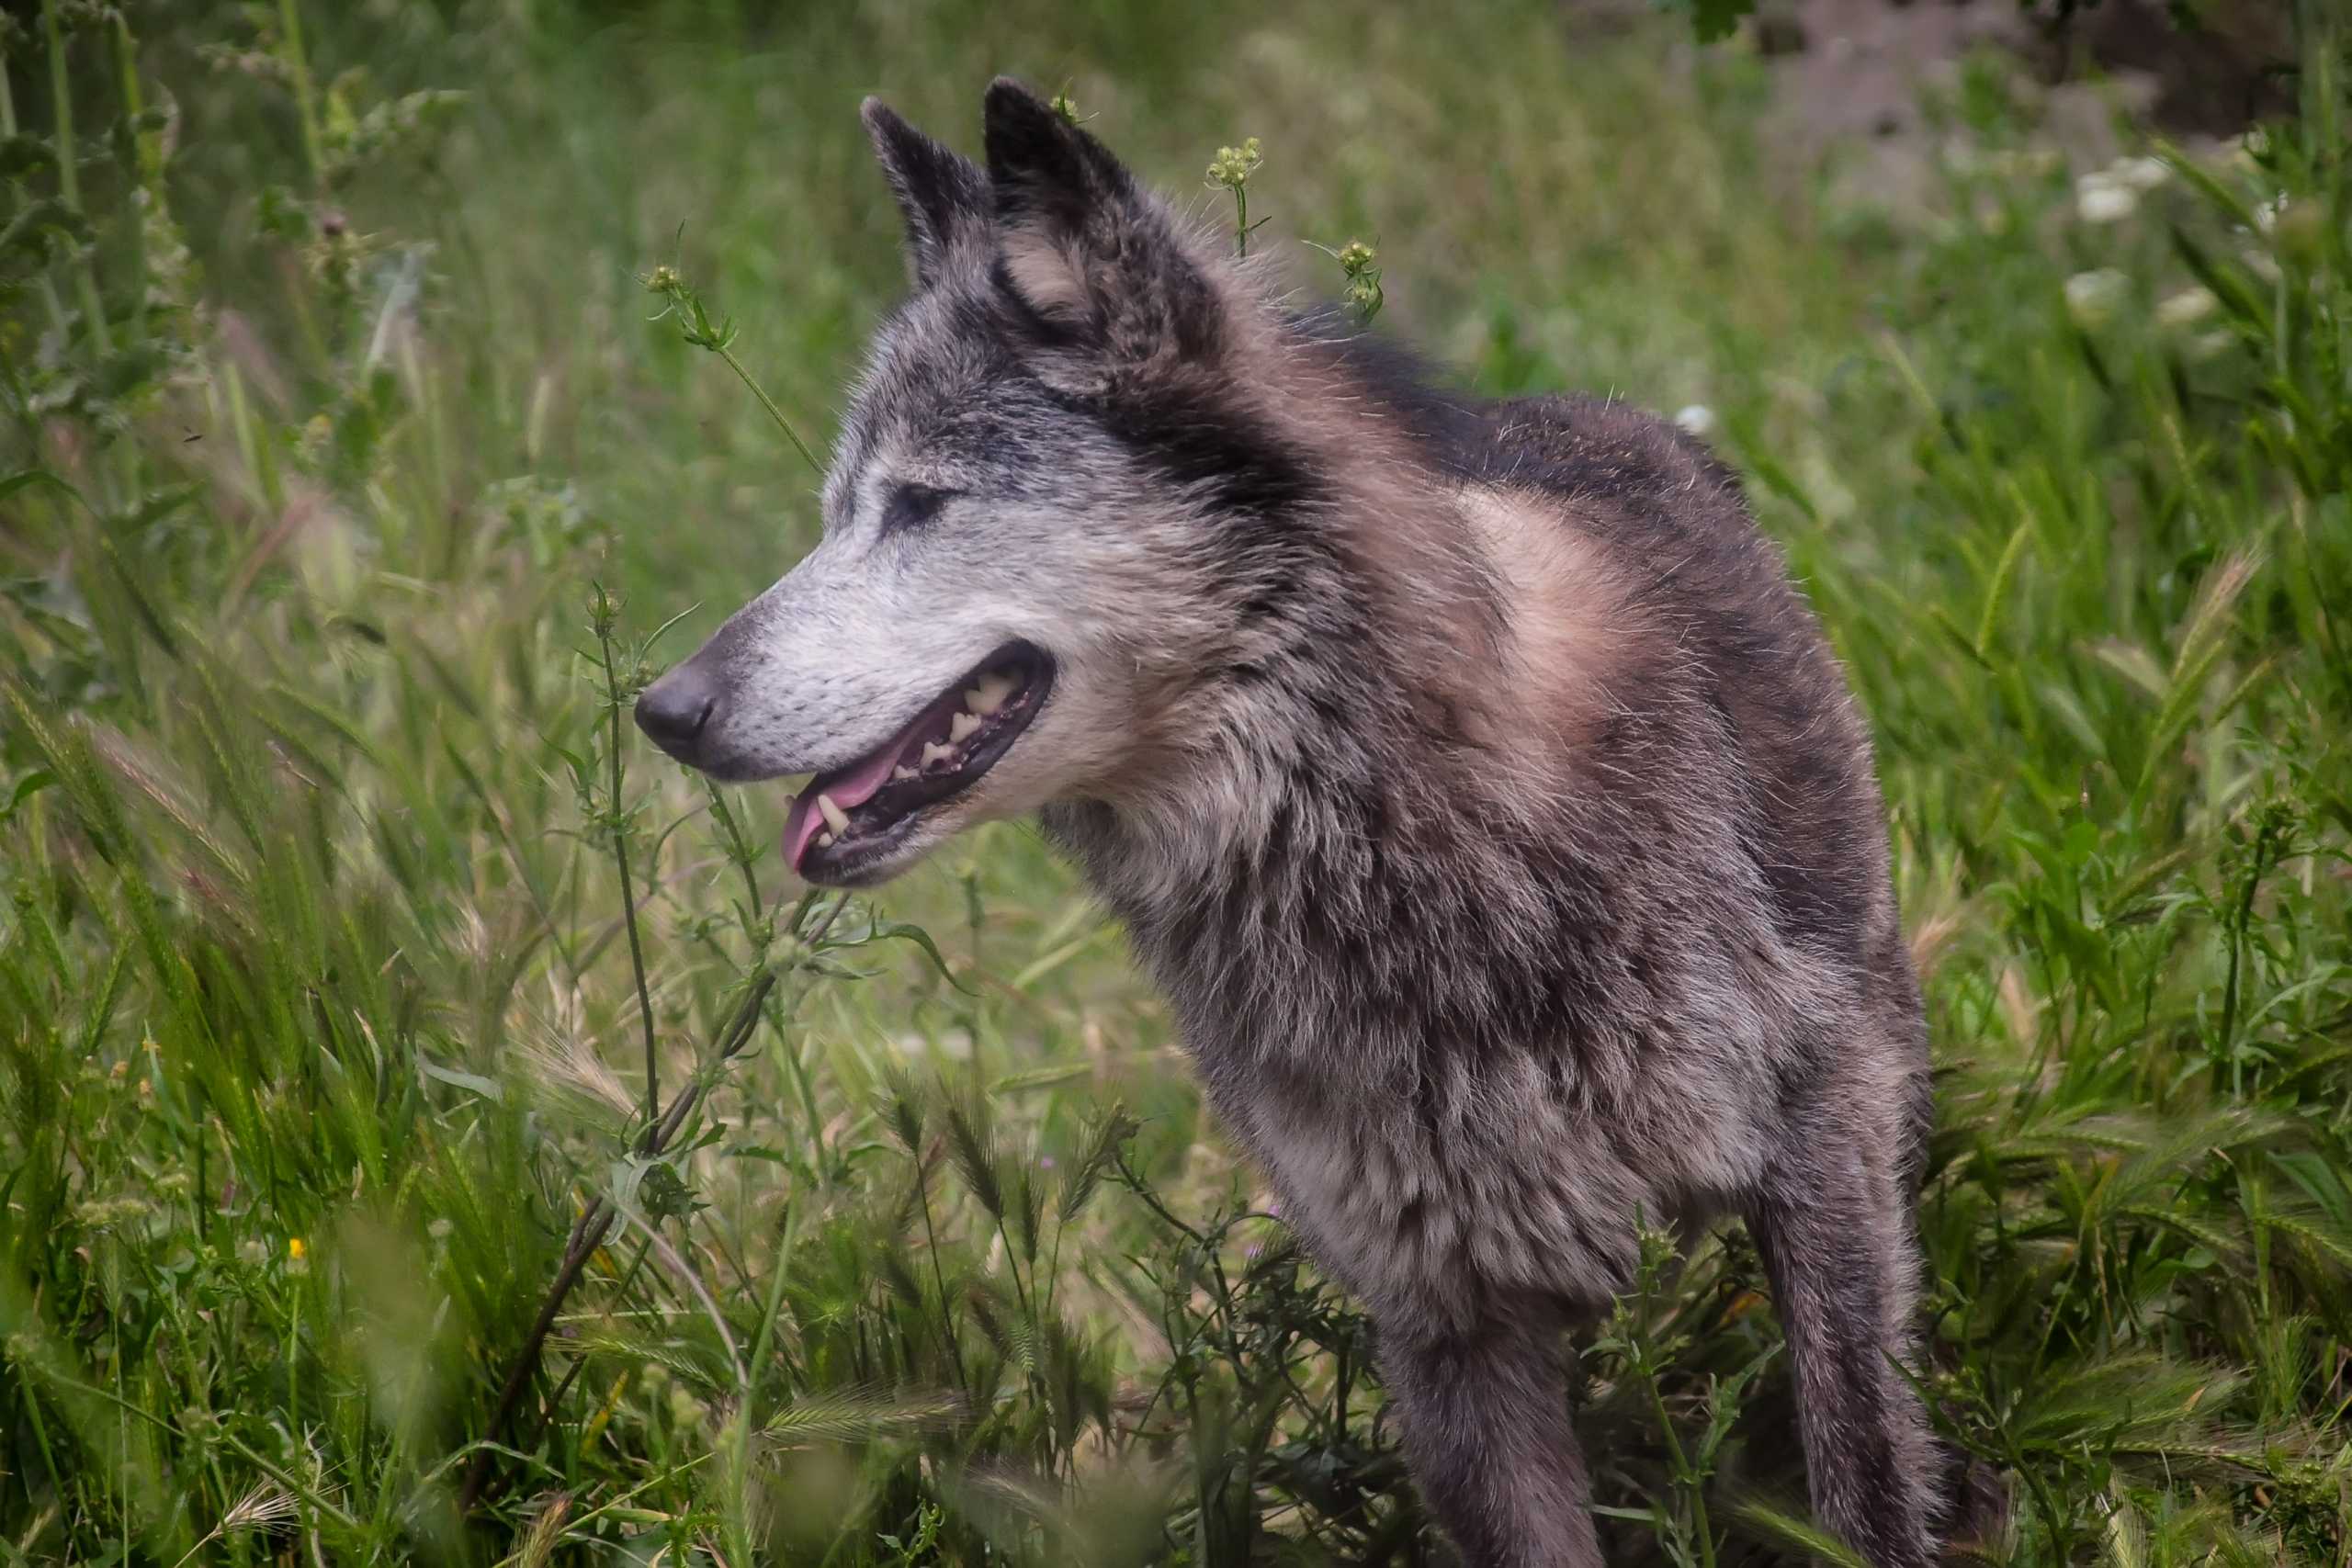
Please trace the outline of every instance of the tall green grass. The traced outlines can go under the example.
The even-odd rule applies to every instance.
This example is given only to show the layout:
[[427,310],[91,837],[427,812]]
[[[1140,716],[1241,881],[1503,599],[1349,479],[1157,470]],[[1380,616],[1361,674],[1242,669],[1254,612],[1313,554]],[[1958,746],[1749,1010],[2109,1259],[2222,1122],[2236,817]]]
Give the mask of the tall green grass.
[[[1826,211],[1753,137],[1764,78],[1736,50],[1661,65],[1670,32],[1582,33],[1531,0],[1435,34],[1424,10],[928,5],[790,16],[658,6],[50,6],[8,35],[0,163],[0,1554],[28,1562],[1444,1562],[1398,1461],[1360,1316],[1305,1263],[1190,1089],[1165,1017],[1102,916],[1028,831],[989,829],[873,904],[807,897],[772,858],[776,801],[708,787],[638,748],[620,711],[639,684],[808,543],[810,478],[755,401],[664,321],[636,277],[672,264],[736,317],[743,363],[812,435],[899,277],[894,219],[849,111],[870,86],[964,141],[987,75],[1008,67],[1068,93],[1159,184],[1187,190],[1216,147],[1261,138],[1248,212],[1317,293],[1349,281],[1302,242],[1377,243],[1391,326],[1438,346],[1483,390],[1608,388],[1712,425],[1815,599],[1876,722],[1904,896],[1937,1024],[1940,1120],[1921,1212],[1935,1282],[1929,1393],[1973,1478],[1969,1551],[2026,1562],[2341,1562],[2352,1497],[2352,515],[2343,31],[2319,4],[2301,17],[2301,115],[2249,141],[2108,172],[2101,202],[2039,152],[2031,95],[1984,62],[1949,96],[1947,183],[1928,217]],[[1794,1562],[1808,1551],[1778,1329],[1737,1229],[1649,1241],[1641,1288],[1580,1337],[1577,1398],[1617,1561]]]

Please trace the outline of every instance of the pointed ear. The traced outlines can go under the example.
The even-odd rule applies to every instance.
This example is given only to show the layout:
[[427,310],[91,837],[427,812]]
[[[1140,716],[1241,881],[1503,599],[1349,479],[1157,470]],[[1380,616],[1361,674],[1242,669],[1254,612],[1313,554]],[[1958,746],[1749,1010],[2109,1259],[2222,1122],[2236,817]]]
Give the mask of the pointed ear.
[[988,180],[977,165],[913,128],[877,97],[868,96],[861,106],[861,118],[906,223],[906,250],[916,287],[927,287],[937,278],[949,251],[963,241],[980,241],[989,233],[991,199]]
[[1199,356],[1213,349],[1218,320],[1214,293],[1162,207],[1102,143],[1013,78],[999,77],[986,94],[984,122],[986,155],[994,204],[1001,280],[1046,331],[1064,342],[1123,361]]

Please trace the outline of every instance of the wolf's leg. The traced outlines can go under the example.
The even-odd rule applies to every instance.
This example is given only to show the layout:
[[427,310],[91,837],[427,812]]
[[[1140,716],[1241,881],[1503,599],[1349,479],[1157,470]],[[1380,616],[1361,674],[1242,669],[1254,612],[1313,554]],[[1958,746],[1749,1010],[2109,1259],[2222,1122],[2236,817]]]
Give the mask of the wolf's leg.
[[1413,1334],[1392,1315],[1378,1322],[1381,1366],[1387,1387],[1401,1407],[1407,1453],[1424,1496],[1471,1568],[1600,1568],[1601,1560],[1590,1514],[1587,1472],[1568,1416],[1566,1382],[1557,1352],[1558,1322],[1541,1312],[1525,1321],[1496,1321],[1460,1332]]
[[1882,1103],[1865,1089],[1797,1116],[1784,1154],[1748,1208],[1748,1223],[1763,1258],[1790,1349],[1813,1508],[1819,1521],[1858,1549],[1875,1568],[1917,1568],[1933,1561],[1941,1468],[1919,1398],[1889,1358],[1914,1366],[1913,1317],[1922,1265],[1909,1180],[1912,1108],[1895,1097]]

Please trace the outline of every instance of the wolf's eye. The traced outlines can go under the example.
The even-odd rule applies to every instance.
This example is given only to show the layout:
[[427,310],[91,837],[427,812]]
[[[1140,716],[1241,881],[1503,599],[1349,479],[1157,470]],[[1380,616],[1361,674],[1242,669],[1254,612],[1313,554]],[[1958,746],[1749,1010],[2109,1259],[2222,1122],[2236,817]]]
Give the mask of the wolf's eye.
[[900,530],[920,525],[933,519],[952,492],[924,485],[910,482],[899,485],[886,502],[881,521],[881,533],[886,536]]

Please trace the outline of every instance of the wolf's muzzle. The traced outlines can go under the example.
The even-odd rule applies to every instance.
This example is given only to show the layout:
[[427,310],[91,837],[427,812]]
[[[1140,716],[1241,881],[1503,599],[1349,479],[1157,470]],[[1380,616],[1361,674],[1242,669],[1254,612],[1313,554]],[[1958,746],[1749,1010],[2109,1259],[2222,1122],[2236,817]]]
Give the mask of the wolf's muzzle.
[[688,765],[698,765],[699,744],[718,704],[718,693],[713,681],[691,659],[665,674],[642,692],[634,708],[636,721],[642,731],[667,753]]

